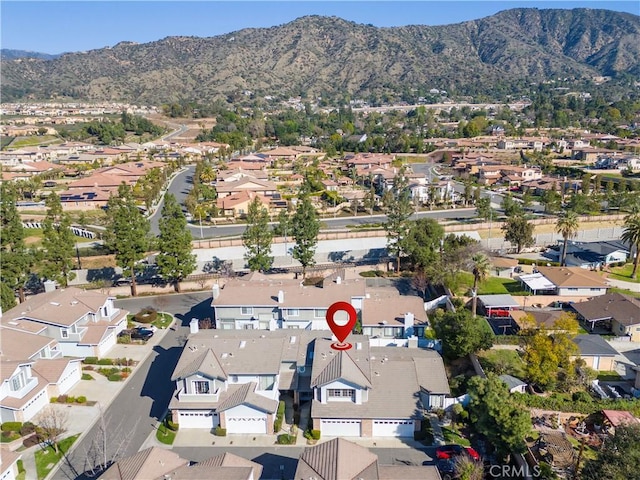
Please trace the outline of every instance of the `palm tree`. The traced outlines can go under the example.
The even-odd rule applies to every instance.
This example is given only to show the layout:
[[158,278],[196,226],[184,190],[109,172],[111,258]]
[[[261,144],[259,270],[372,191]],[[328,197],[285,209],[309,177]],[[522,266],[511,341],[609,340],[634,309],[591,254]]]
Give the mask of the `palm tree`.
[[490,267],[490,263],[488,257],[483,253],[477,253],[472,258],[472,273],[474,277],[474,281],[472,295],[472,312],[474,317],[476,316],[477,304],[477,292],[478,286],[488,275]]
[[620,239],[626,242],[632,247],[635,247],[633,269],[630,277],[635,281],[640,261],[640,213],[635,215],[630,215],[625,218],[624,229]]
[[571,210],[567,210],[559,215],[556,224],[555,231],[563,236],[563,247],[561,259],[561,266],[566,266],[566,257],[568,240],[576,235],[579,228],[579,224],[577,214]]

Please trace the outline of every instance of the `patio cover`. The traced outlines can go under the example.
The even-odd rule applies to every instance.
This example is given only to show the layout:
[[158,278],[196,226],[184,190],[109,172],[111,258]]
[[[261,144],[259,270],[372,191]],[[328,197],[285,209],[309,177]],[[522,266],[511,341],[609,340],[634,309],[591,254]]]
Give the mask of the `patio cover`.
[[543,275],[540,273],[532,273],[534,274],[520,275],[519,280],[527,286],[530,290],[534,292],[539,291],[550,291],[548,290],[556,291],[556,285],[554,284]]
[[479,300],[486,309],[504,309],[519,308],[520,306],[513,298],[510,294],[497,294],[495,295],[479,295],[478,298]]

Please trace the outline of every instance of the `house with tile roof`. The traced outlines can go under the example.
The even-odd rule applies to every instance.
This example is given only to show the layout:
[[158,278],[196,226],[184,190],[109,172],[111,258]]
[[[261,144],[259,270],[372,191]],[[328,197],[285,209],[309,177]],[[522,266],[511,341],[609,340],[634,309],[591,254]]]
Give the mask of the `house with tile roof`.
[[390,465],[379,465],[378,456],[366,448],[342,438],[336,438],[318,445],[306,448],[299,458],[294,478],[296,480],[358,480],[362,479],[373,480],[441,480],[440,474],[436,466]]
[[352,336],[353,348],[348,351],[337,351],[331,348],[332,338],[326,332],[306,330],[279,330],[265,333],[258,330],[231,331],[198,329],[196,320],[192,320],[192,332],[172,375],[176,388],[169,407],[174,421],[178,422],[181,428],[226,428],[228,434],[245,433],[262,434],[273,433],[273,422],[281,394],[292,395],[295,404],[311,400],[311,418],[315,429],[321,430],[323,436],[386,437],[411,436],[419,428],[425,410],[444,407],[450,392],[442,358],[434,351],[416,348],[370,346],[369,336]]
[[92,356],[101,357],[117,342],[117,334],[126,327],[126,317],[129,312],[115,307],[114,302],[115,298],[95,291],[86,291],[73,287],[67,287],[35,295],[8,311],[3,313],[0,324],[6,330],[22,331],[57,340],[62,355],[78,357]]
[[540,266],[535,273],[519,276],[519,280],[527,290],[535,294],[553,294],[561,296],[587,296],[592,297],[606,294],[609,287],[598,273],[578,267],[544,267]]
[[0,479],[5,480],[13,480],[17,478],[19,473],[18,470],[17,463],[21,458],[22,454],[20,453],[11,451],[7,448],[1,447],[0,450]]
[[49,403],[49,399],[68,392],[81,378],[81,359],[64,357],[57,341],[53,338],[41,335],[35,332],[14,330],[0,326],[0,421],[26,421],[32,418],[45,406]]
[[128,457],[119,460],[109,467],[105,472],[98,476],[98,480],[183,480],[206,479],[243,480],[258,480],[263,472],[261,465],[228,452],[217,455],[201,462],[193,464],[172,451],[157,447],[150,447]]

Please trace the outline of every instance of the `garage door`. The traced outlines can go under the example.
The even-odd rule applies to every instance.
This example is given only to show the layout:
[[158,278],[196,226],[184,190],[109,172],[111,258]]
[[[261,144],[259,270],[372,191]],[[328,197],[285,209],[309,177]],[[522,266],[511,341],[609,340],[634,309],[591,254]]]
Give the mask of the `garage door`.
[[180,411],[178,421],[180,429],[189,428],[197,428],[208,429],[215,428],[219,423],[218,414],[210,411]]
[[323,419],[321,422],[321,436],[339,436],[343,437],[346,436],[359,437],[361,434],[361,420],[331,419]]
[[266,417],[226,417],[227,433],[259,433],[266,434]]
[[382,437],[412,437],[414,433],[414,425],[412,420],[396,420],[391,419],[387,420],[374,420],[372,434],[375,437],[379,436]]
[[81,369],[74,363],[73,366],[67,367],[66,373],[64,377],[60,380],[59,385],[59,390],[60,394],[67,393],[76,383],[80,381],[81,377]]

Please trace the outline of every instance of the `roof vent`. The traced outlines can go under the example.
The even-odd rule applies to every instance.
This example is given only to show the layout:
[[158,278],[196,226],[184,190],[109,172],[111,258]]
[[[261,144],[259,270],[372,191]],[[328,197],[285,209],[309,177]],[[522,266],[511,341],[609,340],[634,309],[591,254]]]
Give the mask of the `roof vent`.
[[290,339],[290,343],[293,344],[296,342],[296,336],[292,336]]
[[226,359],[228,355],[227,353],[223,353],[221,356],[221,358],[225,359],[225,357]]
[[50,302],[51,305],[56,306],[60,306],[60,303],[56,302]]
[[362,344],[361,342],[357,342],[356,345],[356,350],[361,350],[362,348]]
[[246,341],[242,340],[240,343],[239,348],[241,349],[245,348],[246,344]]

